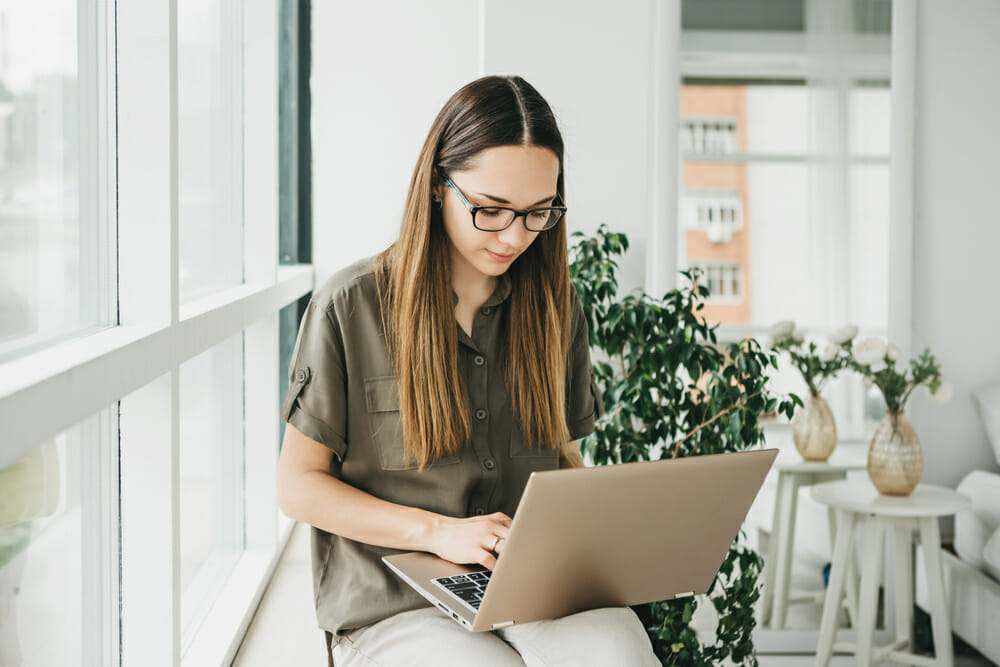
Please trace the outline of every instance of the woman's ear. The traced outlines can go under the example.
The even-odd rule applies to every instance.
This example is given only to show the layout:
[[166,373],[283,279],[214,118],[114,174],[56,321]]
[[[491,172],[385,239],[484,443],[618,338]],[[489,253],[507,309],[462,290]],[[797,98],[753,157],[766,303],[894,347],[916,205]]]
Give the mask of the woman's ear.
[[431,193],[432,199],[437,205],[441,205],[443,194],[443,184],[436,168],[433,169],[431,180]]

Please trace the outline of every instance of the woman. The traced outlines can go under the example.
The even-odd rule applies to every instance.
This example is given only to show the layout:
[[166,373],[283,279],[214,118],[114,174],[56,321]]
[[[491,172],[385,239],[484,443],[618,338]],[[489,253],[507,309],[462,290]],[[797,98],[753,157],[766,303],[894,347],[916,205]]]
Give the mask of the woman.
[[384,252],[340,271],[313,295],[300,329],[281,417],[288,422],[279,464],[278,499],[285,514],[311,525],[315,607],[337,666],[413,664],[415,656],[433,665],[609,664],[657,664],[643,627],[630,608],[607,608],[485,633],[471,633],[447,618],[382,564],[381,555],[422,549],[454,562],[494,568],[526,481],[533,471],[583,465],[576,440],[590,433],[601,408],[591,377],[586,320],[569,282],[563,198],[563,142],[551,110],[539,93],[520,77],[489,76],[466,85],[447,102],[432,125],[412,177],[399,238]]

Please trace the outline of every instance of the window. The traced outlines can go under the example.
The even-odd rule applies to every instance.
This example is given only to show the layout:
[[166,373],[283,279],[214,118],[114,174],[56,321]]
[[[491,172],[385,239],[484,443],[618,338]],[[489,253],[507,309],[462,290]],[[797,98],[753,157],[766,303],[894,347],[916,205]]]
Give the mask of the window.
[[280,0],[279,67],[279,130],[280,134],[279,157],[280,164],[279,177],[280,204],[279,219],[279,259],[282,264],[307,263],[311,261],[311,173],[310,86],[311,66],[309,56],[311,45],[311,4],[305,0]]
[[181,0],[177,3],[178,21],[178,102],[179,212],[179,288],[182,303],[243,282],[242,173],[242,100],[241,15],[236,0]]
[[180,368],[180,571],[182,598],[181,612],[182,646],[186,645],[231,573],[245,547],[244,492],[243,335],[237,334],[186,362]]
[[702,263],[694,265],[703,272],[703,279],[710,292],[708,303],[738,302],[742,296],[741,279],[741,267],[737,264]]
[[736,129],[736,121],[729,119],[700,119],[686,118],[682,120],[680,144],[682,152],[697,154],[719,154],[732,153],[738,151],[738,135]]
[[0,0],[0,432],[0,664],[141,664],[151,654],[170,664],[229,664],[239,646],[242,624],[261,593],[291,525],[280,520],[274,487],[279,435],[277,408],[282,308],[293,308],[313,289],[313,272],[306,255],[293,266],[279,266],[279,25],[271,4],[220,0],[136,5],[132,3],[29,3]]
[[0,468],[0,594],[0,665],[58,665],[79,663],[81,655],[96,656],[95,664],[118,664],[118,607],[117,528],[118,502],[116,408],[110,408],[42,443],[11,464]]
[[[888,325],[889,151],[889,2],[865,0],[855,3],[802,3],[803,13],[794,17],[764,11],[752,19],[752,11],[720,12],[721,3],[684,2],[681,42],[680,140],[682,185],[679,200],[678,253],[681,266],[703,266],[711,296],[702,312],[711,323],[720,323],[720,338],[732,342],[750,334],[763,338],[773,322],[792,319],[810,337],[822,341],[828,333],[846,324],[858,324],[862,336],[885,336]],[[872,426],[860,380],[845,378],[830,385],[824,393],[833,407],[842,437],[859,437]],[[779,392],[806,390],[796,372],[784,364],[773,380]]]
[[99,29],[101,12],[78,22],[74,5],[55,13],[42,2],[0,2],[0,363],[71,337],[80,336],[114,324],[114,246],[112,218],[113,168],[107,147],[114,115],[108,113],[110,69],[107,33]]
[[685,192],[682,202],[681,223],[687,229],[694,229],[704,231],[707,240],[713,243],[724,243],[730,240],[733,232],[742,227],[742,198],[740,192],[712,191],[699,191],[693,189]]

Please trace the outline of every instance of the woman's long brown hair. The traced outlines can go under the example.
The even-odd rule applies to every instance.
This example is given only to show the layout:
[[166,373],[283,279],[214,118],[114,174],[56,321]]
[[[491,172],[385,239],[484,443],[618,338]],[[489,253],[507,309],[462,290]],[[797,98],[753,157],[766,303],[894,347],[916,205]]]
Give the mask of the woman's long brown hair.
[[[423,468],[430,460],[459,452],[471,439],[470,405],[458,365],[458,340],[450,255],[440,208],[432,206],[432,189],[438,182],[438,171],[451,172],[467,169],[480,151],[497,146],[535,146],[551,149],[559,159],[557,193],[564,203],[563,144],[552,110],[536,89],[519,76],[486,76],[467,84],[451,97],[435,119],[421,151],[410,183],[399,239],[377,258],[376,273],[386,339],[398,383],[405,452]],[[556,448],[567,442],[565,382],[570,333],[570,300],[565,216],[554,228],[541,233],[507,271],[512,284],[508,311],[500,346],[507,389],[528,446]]]

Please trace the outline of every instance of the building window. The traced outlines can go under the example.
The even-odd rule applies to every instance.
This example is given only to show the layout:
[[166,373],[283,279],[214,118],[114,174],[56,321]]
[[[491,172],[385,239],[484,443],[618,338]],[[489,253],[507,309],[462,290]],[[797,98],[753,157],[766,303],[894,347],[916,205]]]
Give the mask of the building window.
[[738,150],[737,124],[734,119],[700,119],[684,118],[681,124],[681,135],[680,142],[681,150],[686,153],[703,154],[722,154],[733,153]]
[[694,265],[703,272],[703,279],[710,292],[708,302],[737,302],[742,300],[742,288],[741,269],[739,264],[705,263],[699,263]]

